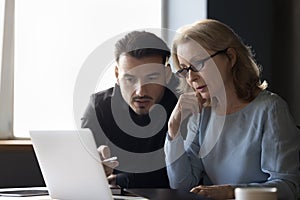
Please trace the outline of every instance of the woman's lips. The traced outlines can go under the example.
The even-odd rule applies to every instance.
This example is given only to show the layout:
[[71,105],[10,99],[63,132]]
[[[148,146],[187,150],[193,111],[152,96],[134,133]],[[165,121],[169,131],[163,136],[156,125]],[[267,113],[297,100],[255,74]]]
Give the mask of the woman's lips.
[[196,88],[198,92],[201,92],[199,93],[203,92],[204,92],[204,91],[207,86],[208,85],[203,85],[201,86],[200,86]]

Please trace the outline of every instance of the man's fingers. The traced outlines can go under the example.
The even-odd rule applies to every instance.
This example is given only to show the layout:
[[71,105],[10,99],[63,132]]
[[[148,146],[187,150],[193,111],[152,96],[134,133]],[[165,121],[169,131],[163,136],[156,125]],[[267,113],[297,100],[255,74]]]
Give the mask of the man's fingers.
[[109,147],[105,145],[101,145],[97,150],[99,153],[100,157],[102,160],[105,159],[109,158],[111,155]]
[[107,179],[110,185],[116,185],[116,175],[112,174],[111,175],[107,177]]
[[117,167],[119,164],[119,162],[117,161],[110,161],[106,162],[102,162],[102,164],[106,166],[106,167],[113,168]]

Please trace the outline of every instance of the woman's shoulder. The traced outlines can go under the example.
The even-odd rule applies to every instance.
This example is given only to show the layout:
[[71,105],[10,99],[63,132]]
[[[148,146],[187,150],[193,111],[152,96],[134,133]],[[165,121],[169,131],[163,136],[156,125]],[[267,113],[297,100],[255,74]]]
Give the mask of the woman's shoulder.
[[253,100],[253,104],[260,107],[287,107],[287,104],[285,100],[277,94],[267,90],[262,90],[257,97]]

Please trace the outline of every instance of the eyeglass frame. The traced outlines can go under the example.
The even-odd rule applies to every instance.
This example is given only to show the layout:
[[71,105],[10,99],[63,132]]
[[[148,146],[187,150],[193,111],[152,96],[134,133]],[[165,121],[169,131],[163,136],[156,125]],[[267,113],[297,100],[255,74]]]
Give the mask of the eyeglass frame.
[[[199,62],[198,67],[199,65],[201,66],[196,68],[193,64],[191,64],[187,67],[185,67],[179,70],[175,73],[176,76],[182,78],[186,78],[189,71],[190,70],[194,72],[198,72],[202,70],[204,68],[205,62],[219,54],[224,53],[226,53],[228,49],[229,48],[225,48],[225,49],[218,51],[211,55],[201,60],[197,61],[198,64]],[[187,71],[186,72],[183,76],[182,73],[183,71]]]

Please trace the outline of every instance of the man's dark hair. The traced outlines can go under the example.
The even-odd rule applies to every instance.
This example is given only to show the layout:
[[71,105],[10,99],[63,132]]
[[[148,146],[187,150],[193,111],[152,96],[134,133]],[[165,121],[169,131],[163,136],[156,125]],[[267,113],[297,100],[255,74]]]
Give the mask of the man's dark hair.
[[138,59],[151,56],[161,56],[162,58],[162,62],[164,65],[170,55],[170,50],[164,41],[152,33],[144,31],[134,31],[132,32],[131,32],[126,35],[115,44],[115,58],[117,62],[118,62],[121,55],[129,55],[133,57]]

